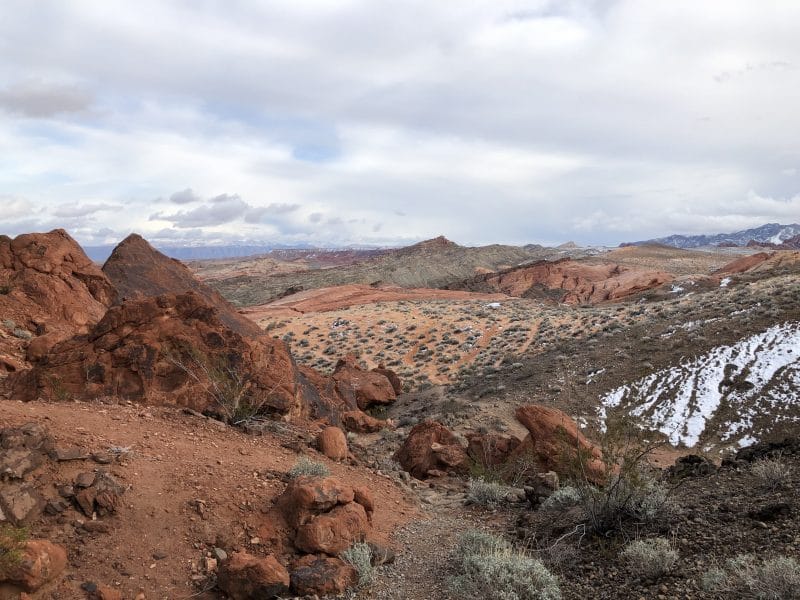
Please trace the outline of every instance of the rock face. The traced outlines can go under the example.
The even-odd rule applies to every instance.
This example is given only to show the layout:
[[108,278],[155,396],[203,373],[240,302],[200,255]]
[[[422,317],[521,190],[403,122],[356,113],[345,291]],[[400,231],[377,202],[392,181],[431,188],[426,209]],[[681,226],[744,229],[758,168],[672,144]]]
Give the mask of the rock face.
[[317,437],[317,442],[319,450],[327,457],[333,460],[345,460],[348,455],[348,447],[346,437],[344,433],[339,427],[329,426],[322,430]]
[[511,436],[489,433],[485,434],[474,433],[467,434],[468,446],[467,450],[470,457],[485,467],[492,467],[505,463],[520,444],[522,443],[518,438]]
[[660,286],[673,280],[674,276],[666,272],[640,270],[612,263],[588,264],[567,258],[555,261],[543,261],[494,273],[479,275],[472,279],[450,287],[454,289],[465,289],[470,291],[497,292],[519,297],[546,298],[568,304],[596,303],[617,300]]
[[758,253],[736,259],[715,271],[712,275],[716,275],[721,276],[739,274],[747,271],[763,263],[771,258],[772,254],[764,252]]
[[103,272],[117,289],[120,300],[133,300],[169,294],[180,294],[188,292],[194,292],[202,296],[206,303],[215,308],[217,316],[221,322],[241,335],[257,337],[264,335],[264,331],[249,319],[239,314],[236,309],[217,292],[196,278],[190,270],[179,261],[170,258],[153,248],[147,241],[137,234],[131,234],[116,247],[102,268]]
[[35,592],[59,576],[66,566],[67,556],[65,549],[61,546],[52,543],[46,540],[29,540],[22,551],[20,559],[16,565],[1,575],[0,582],[6,582],[17,586],[26,592]]
[[25,345],[20,341],[33,336],[35,341],[44,336],[45,340],[36,342],[41,346],[54,343],[78,333],[85,332],[102,318],[108,306],[112,304],[116,296],[115,288],[102,272],[85,254],[79,245],[62,229],[44,233],[23,234],[13,239],[0,235],[0,313],[5,321],[14,323],[14,337],[0,338],[0,360],[5,366],[2,370],[14,372],[23,366],[20,361],[25,355]]
[[598,484],[603,483],[606,472],[600,449],[586,438],[579,430],[575,421],[558,409],[533,404],[519,407],[516,412],[516,418],[528,429],[529,434],[522,443],[514,452],[514,456],[527,455],[532,456],[542,471],[553,471],[559,475],[568,474],[575,466],[579,466],[578,459],[585,461],[583,467],[589,480]]
[[296,368],[283,342],[266,337],[256,340],[245,337],[226,327],[219,321],[216,311],[197,294],[190,292],[129,301],[111,308],[99,323],[87,334],[59,343],[28,372],[14,378],[14,392],[24,400],[42,396],[57,399],[90,399],[105,396],[115,396],[148,404],[175,404],[218,413],[232,421],[242,405],[260,406],[261,412],[297,416],[303,413],[302,402],[297,397]]
[[455,435],[442,424],[431,420],[415,425],[410,432],[403,445],[397,452],[394,457],[404,469],[417,479],[421,479],[450,471],[465,471],[469,460],[466,451],[460,444]]
[[237,552],[228,560],[224,563],[218,577],[218,586],[233,600],[267,599],[281,597],[289,591],[290,577],[285,567],[279,563],[272,554],[265,557],[256,557],[244,552]]

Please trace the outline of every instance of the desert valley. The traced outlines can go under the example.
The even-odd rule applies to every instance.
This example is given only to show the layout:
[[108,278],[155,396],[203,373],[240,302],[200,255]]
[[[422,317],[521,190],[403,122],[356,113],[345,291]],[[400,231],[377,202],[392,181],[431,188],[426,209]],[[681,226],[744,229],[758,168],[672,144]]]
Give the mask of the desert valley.
[[650,242],[616,247],[462,246],[440,236],[408,247],[363,250],[283,249],[255,256],[183,262],[165,256],[136,233],[122,241],[103,264],[93,262],[64,230],[0,237],[0,598],[104,599],[437,598],[569,599],[596,598],[798,598],[800,539],[800,255],[798,236],[696,247]]

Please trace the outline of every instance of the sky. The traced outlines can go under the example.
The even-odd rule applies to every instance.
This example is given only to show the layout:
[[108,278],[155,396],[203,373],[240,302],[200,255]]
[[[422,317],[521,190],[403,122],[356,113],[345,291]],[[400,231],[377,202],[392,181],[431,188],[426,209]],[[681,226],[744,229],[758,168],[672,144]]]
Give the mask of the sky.
[[0,232],[10,235],[63,227],[86,246],[114,243],[134,231],[161,245],[239,244],[400,245],[442,235],[463,244],[576,242],[611,245],[676,233],[716,233],[800,220],[800,3],[795,0],[530,0],[323,0],[251,1],[3,0],[0,8]]

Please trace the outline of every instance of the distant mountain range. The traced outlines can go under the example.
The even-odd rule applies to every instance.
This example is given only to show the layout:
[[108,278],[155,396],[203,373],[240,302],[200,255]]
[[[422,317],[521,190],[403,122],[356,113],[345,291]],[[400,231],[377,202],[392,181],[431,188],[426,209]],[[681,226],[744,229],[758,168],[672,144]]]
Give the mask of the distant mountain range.
[[[309,245],[291,245],[274,244],[270,245],[243,245],[171,246],[154,245],[160,252],[170,257],[185,261],[216,259],[238,258],[272,253],[279,254],[284,251],[288,252],[313,250],[320,252],[351,250],[377,250],[378,246],[361,246],[355,245],[333,248],[319,248]],[[101,246],[82,246],[85,252],[94,262],[103,263],[111,254],[116,245],[103,245]]]
[[773,244],[780,244],[784,241],[800,234],[800,224],[794,224],[784,225],[776,223],[769,223],[756,228],[729,233],[706,235],[672,235],[667,237],[635,242],[625,245],[636,245],[659,244],[686,249],[708,246],[717,246],[721,245],[732,246],[745,246],[751,241]]

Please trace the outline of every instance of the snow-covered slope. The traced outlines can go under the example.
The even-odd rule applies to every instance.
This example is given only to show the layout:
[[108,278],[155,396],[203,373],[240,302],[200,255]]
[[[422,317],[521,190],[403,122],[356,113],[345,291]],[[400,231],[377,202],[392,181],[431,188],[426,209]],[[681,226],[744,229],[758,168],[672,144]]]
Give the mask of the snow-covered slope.
[[656,372],[637,381],[614,389],[602,398],[600,416],[603,423],[608,409],[620,409],[639,419],[641,426],[658,430],[668,436],[671,443],[693,446],[700,441],[710,441],[748,443],[760,439],[778,423],[794,422],[800,427],[800,323],[792,322],[774,326],[761,333],[744,339],[730,346],[719,346],[700,356],[684,360],[677,366]]
[[800,224],[792,224],[784,225],[776,223],[770,223],[759,227],[730,233],[726,233],[706,235],[676,235],[633,243],[637,245],[657,243],[680,248],[696,248],[706,246],[713,246],[721,244],[733,244],[744,247],[749,241],[766,242],[777,244],[796,235],[800,234]]

